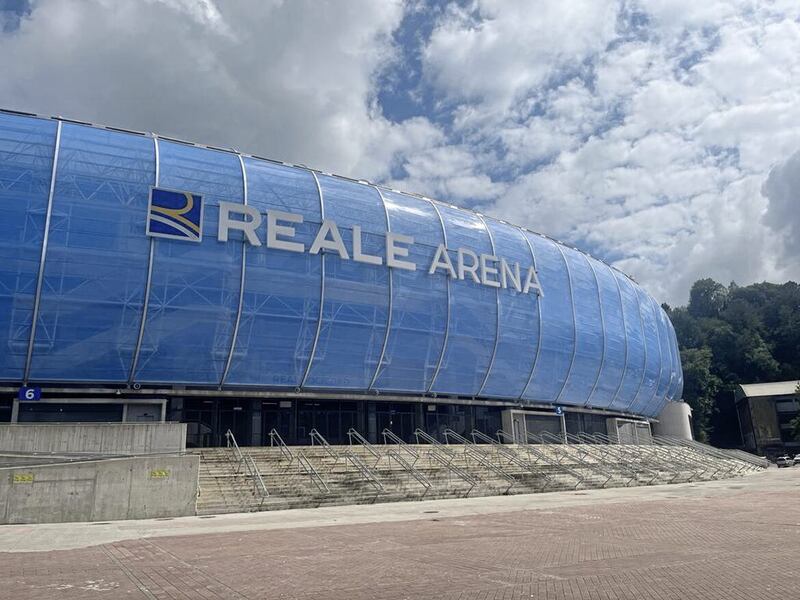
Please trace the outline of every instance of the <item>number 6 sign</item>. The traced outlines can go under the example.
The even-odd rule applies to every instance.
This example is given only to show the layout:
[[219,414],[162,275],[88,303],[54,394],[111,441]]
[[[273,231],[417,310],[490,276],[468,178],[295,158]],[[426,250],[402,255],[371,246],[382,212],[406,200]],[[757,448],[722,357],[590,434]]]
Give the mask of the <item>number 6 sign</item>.
[[37,387],[20,387],[18,395],[18,400],[23,401],[39,401],[41,397],[41,388]]

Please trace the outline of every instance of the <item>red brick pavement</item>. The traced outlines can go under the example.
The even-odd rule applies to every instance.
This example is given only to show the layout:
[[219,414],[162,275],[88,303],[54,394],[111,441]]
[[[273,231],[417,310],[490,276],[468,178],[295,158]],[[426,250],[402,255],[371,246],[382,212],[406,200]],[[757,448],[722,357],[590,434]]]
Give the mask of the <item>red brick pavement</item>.
[[429,520],[140,539],[75,550],[0,554],[0,598],[27,599],[119,598],[142,599],[401,599],[488,599],[673,600],[800,600],[800,496],[797,492],[737,491],[734,484],[730,496],[701,499],[631,502],[442,519],[431,513]]

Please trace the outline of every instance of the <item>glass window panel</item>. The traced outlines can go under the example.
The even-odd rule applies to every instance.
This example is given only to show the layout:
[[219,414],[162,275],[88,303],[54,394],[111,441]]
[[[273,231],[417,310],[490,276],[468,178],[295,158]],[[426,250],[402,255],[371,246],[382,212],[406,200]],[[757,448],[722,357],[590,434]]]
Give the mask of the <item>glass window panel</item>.
[[[496,337],[497,296],[494,288],[475,283],[467,273],[464,280],[450,279],[450,309],[449,328],[441,367],[433,385],[432,391],[444,394],[477,395],[488,369]],[[442,205],[437,205],[445,225],[448,252],[457,270],[457,249],[462,248],[470,249],[477,254],[492,254],[490,238],[481,220],[472,213]],[[433,277],[447,277],[440,269]]]
[[[305,373],[317,327],[320,299],[321,256],[307,253],[321,221],[319,194],[312,174],[308,171],[255,159],[245,158],[248,192],[248,204],[263,213],[271,209],[300,214],[305,218],[302,224],[293,225],[296,231],[295,240],[304,244],[307,252],[299,253],[265,247],[247,248],[244,299],[238,336],[227,383],[233,385],[299,386]],[[266,245],[265,226],[258,229],[262,243]]]
[[351,260],[344,260],[335,252],[324,251],[325,277],[322,322],[319,337],[306,387],[360,389],[368,388],[376,371],[386,331],[389,299],[388,269],[383,265],[366,264],[352,260],[353,239],[352,224],[359,224],[362,228],[362,249],[368,255],[385,256],[386,213],[379,193],[372,187],[325,175],[319,175],[324,205],[324,218],[333,220],[338,226]]
[[155,178],[154,144],[152,138],[63,123],[44,279],[31,373],[33,378],[46,380],[124,382],[128,379],[139,330],[148,262],[149,240],[144,233],[149,190]]
[[[499,289],[499,337],[492,367],[481,395],[490,397],[507,398],[517,398],[522,395],[533,365],[539,338],[539,297],[535,290],[531,289],[528,294],[519,293],[509,281],[507,289]],[[531,250],[521,231],[517,228],[492,219],[484,219],[493,237],[496,256],[504,258],[511,266],[515,262],[519,263],[522,283],[524,285],[529,267],[533,265]]]
[[217,210],[210,208],[222,201],[242,203],[243,199],[243,186],[240,162],[236,155],[162,140],[159,144],[159,187],[202,194],[204,205],[203,242],[197,243],[178,240],[156,239],[148,314],[136,377],[136,381],[147,382],[214,384],[220,382],[230,349],[233,328],[238,307],[242,258],[241,232],[231,232],[230,243],[216,243],[218,220]]
[[530,401],[551,403],[555,402],[569,371],[575,346],[572,301],[570,290],[570,281],[565,260],[554,241],[538,235],[525,232],[534,249],[539,277],[543,287],[544,294],[540,301],[542,316],[542,328],[539,354],[530,381],[525,390],[523,398]]
[[0,221],[0,379],[21,380],[24,376],[25,363],[30,335],[33,308],[50,186],[57,125],[55,121],[0,113],[0,206],[2,210]]
[[397,391],[424,392],[429,388],[441,353],[447,317],[447,296],[446,281],[445,277],[428,275],[427,270],[433,259],[437,247],[443,240],[442,227],[437,214],[428,201],[389,191],[382,191],[388,212],[391,231],[414,237],[414,244],[410,246],[408,260],[417,264],[417,270],[392,269],[392,307],[391,326],[383,362],[375,384],[375,389]]

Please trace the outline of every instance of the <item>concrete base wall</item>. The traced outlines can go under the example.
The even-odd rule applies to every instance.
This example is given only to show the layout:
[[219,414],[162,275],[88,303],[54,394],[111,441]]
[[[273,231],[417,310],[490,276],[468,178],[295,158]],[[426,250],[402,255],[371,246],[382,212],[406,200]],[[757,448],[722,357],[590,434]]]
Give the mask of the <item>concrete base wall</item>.
[[120,520],[194,515],[196,511],[196,498],[198,485],[199,455],[140,457],[98,460],[77,463],[1,468],[0,473],[0,524]]
[[38,453],[42,452],[63,453],[141,454],[167,452],[179,452],[185,450],[186,423],[84,423],[66,424],[62,423],[48,424],[0,424],[0,452]]

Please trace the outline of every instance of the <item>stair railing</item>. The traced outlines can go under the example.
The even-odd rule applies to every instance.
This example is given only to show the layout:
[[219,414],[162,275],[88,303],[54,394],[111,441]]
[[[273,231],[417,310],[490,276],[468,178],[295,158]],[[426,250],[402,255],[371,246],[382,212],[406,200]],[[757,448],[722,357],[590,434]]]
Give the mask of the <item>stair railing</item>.
[[297,454],[299,469],[310,477],[310,481],[322,492],[326,494],[330,494],[330,490],[326,482],[307,457],[302,451],[298,451]]
[[[535,456],[540,460],[573,478],[576,482],[574,490],[584,483],[585,477],[578,472],[563,464],[558,460],[551,457],[545,452],[536,448],[537,444],[543,444],[543,440],[539,439],[532,433],[526,432],[526,437],[529,442],[534,442],[524,445],[526,451]],[[499,429],[497,433],[498,437],[503,437],[508,439],[513,437]]]
[[314,446],[315,442],[324,448],[331,458],[334,458],[336,462],[340,457],[323,436],[313,427],[309,433],[311,440],[311,445]]
[[290,464],[294,461],[294,457],[291,451],[285,443],[281,436],[274,427],[269,433],[270,443],[271,447],[277,446],[280,450],[283,457],[288,459]]
[[[637,471],[629,467],[625,461],[621,461],[616,455],[612,455],[603,451],[599,444],[588,443],[572,433],[566,433],[567,439],[577,451],[584,457],[590,457],[609,470],[618,472],[627,479],[624,483],[624,486],[630,486],[633,482],[637,480],[638,475]],[[652,483],[657,474],[653,473],[654,477],[647,483]]]
[[569,457],[589,471],[596,473],[605,478],[600,487],[604,488],[614,476],[604,469],[601,464],[588,462],[580,456],[580,449],[568,444],[568,438],[563,434],[557,436],[547,431],[542,431],[540,437],[544,440],[552,441],[557,444],[562,444],[569,448],[575,449],[577,451]]
[[254,490],[254,495],[258,495],[261,499],[259,505],[260,508],[265,499],[269,497],[269,493],[258,468],[255,462],[251,456],[241,450],[232,431],[228,429],[225,434],[228,447],[233,449],[234,454],[237,458],[239,465],[236,472],[239,473],[242,468],[247,472],[247,476],[253,484]]
[[413,432],[418,444],[420,439],[425,440],[429,446],[426,450],[427,456],[431,462],[437,462],[448,470],[448,476],[453,475],[470,485],[465,494],[465,498],[478,483],[478,479],[470,473],[458,466],[452,463],[455,458],[455,454],[448,450],[439,442],[434,438],[419,428]]
[[594,448],[599,452],[623,465],[637,474],[642,473],[649,477],[647,485],[651,484],[661,477],[663,473],[672,476],[667,483],[673,483],[676,478],[680,476],[680,471],[673,468],[663,463],[654,462],[648,456],[634,456],[624,447],[614,442],[609,438],[600,434],[589,434],[585,432],[580,432],[577,437],[585,444]]
[[498,455],[501,455],[511,463],[526,470],[536,477],[542,477],[544,480],[543,490],[548,484],[552,482],[548,474],[539,471],[533,462],[521,459],[517,453],[512,448],[501,443],[476,429],[471,430],[471,436],[474,440],[478,439],[485,443],[489,444],[497,451]]
[[393,460],[399,464],[403,469],[425,488],[425,490],[422,496],[425,496],[432,486],[432,484],[424,474],[415,468],[414,464],[409,462],[401,456],[399,452],[395,450],[387,450],[387,456],[389,457],[390,461]]
[[369,452],[376,460],[373,468],[377,466],[381,460],[382,456],[369,441],[364,438],[358,431],[351,427],[347,432],[348,439],[351,446],[353,445],[353,440],[354,440]]
[[412,466],[419,458],[419,453],[402,439],[387,428],[383,428],[382,435],[384,440],[384,444],[388,444],[387,440],[391,441],[408,454],[413,457]]
[[[709,470],[714,469],[710,477],[713,479],[720,470],[713,465],[706,462],[699,461],[680,450],[676,451],[672,454],[666,454],[660,450],[659,444],[613,444],[610,437],[601,433],[595,433],[593,436],[612,445],[616,448],[629,454],[640,460],[645,460],[657,470],[668,470],[676,474],[668,483],[672,483],[682,474],[688,473],[687,482],[701,479]],[[660,446],[669,446],[672,444],[666,443]]]
[[506,494],[518,481],[515,476],[500,466],[495,464],[481,451],[475,448],[475,444],[471,441],[451,429],[447,428],[442,432],[448,444],[451,438],[463,445],[465,456],[474,460],[488,470],[509,483],[505,491]]

